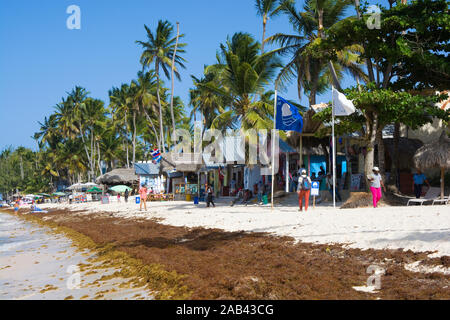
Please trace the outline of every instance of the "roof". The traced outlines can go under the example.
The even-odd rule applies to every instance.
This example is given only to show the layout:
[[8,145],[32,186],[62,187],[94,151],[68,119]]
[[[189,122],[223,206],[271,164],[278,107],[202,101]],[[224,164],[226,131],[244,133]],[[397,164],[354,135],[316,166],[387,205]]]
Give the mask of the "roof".
[[279,144],[280,152],[285,153],[299,153],[293,148],[286,142],[281,139],[279,139]]
[[155,164],[151,162],[147,162],[149,163],[135,163],[134,166],[135,171],[136,175],[159,175],[160,169],[160,164]]
[[418,149],[414,157],[414,162],[416,167],[422,169],[432,168],[436,167],[441,168],[450,168],[450,139],[444,129],[438,141],[425,145]]
[[97,183],[113,185],[114,184],[131,184],[138,183],[138,177],[135,173],[134,169],[132,168],[123,168],[121,169],[116,169],[101,176],[96,179]]

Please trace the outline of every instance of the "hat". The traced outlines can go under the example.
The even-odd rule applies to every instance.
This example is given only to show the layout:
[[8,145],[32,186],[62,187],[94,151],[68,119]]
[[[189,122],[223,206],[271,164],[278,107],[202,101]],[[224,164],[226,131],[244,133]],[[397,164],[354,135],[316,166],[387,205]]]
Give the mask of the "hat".
[[306,175],[306,170],[304,169],[302,169],[301,172],[302,175]]
[[377,167],[373,167],[373,169],[371,170],[379,172],[381,170]]

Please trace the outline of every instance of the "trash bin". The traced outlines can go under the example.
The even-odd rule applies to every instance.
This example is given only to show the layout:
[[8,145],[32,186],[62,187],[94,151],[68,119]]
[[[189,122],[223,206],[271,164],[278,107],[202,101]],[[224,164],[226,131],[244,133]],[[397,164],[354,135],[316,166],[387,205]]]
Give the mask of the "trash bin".
[[186,194],[186,201],[191,201],[191,194]]
[[197,196],[195,197],[194,198],[194,204],[198,205],[199,203],[199,197]]
[[262,201],[264,205],[268,204],[268,199],[267,195],[263,195],[262,197]]
[[140,204],[140,196],[136,196],[135,199],[136,204]]

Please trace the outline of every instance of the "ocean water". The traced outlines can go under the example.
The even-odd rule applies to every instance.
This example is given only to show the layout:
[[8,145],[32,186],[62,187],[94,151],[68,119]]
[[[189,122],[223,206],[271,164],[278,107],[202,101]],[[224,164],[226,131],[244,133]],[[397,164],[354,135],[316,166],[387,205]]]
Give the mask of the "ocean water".
[[8,214],[0,214],[0,258],[16,254],[17,250],[28,250],[34,244],[39,241],[39,237],[30,233],[26,231],[30,226],[17,218],[12,216]]
[[[50,229],[29,223],[15,216],[0,211],[0,300],[60,300],[70,297],[74,299],[94,299],[101,293],[101,299],[152,299],[149,291],[143,288],[121,287],[129,279],[115,278],[97,282],[101,277],[111,274],[118,270],[100,268],[94,263],[90,262],[89,258],[94,257],[93,253],[86,251],[80,251],[75,248],[70,240],[61,235],[52,233]],[[89,271],[95,270],[95,274],[76,270],[80,264],[92,266]],[[80,280],[74,287],[74,280],[78,278]]]

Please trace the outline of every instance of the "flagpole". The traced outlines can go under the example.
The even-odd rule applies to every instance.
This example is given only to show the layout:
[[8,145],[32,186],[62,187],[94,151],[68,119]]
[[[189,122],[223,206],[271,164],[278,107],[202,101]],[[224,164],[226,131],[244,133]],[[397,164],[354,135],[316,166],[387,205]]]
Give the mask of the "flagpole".
[[274,109],[274,129],[272,133],[272,151],[271,149],[272,156],[272,160],[271,164],[272,168],[272,175],[271,194],[271,208],[273,212],[274,204],[274,184],[275,172],[274,174],[275,168],[275,142],[276,120],[277,100],[277,90],[275,89]]
[[336,208],[336,167],[335,138],[335,117],[334,100],[333,98],[334,86],[332,86],[332,158],[333,178],[333,207]]

